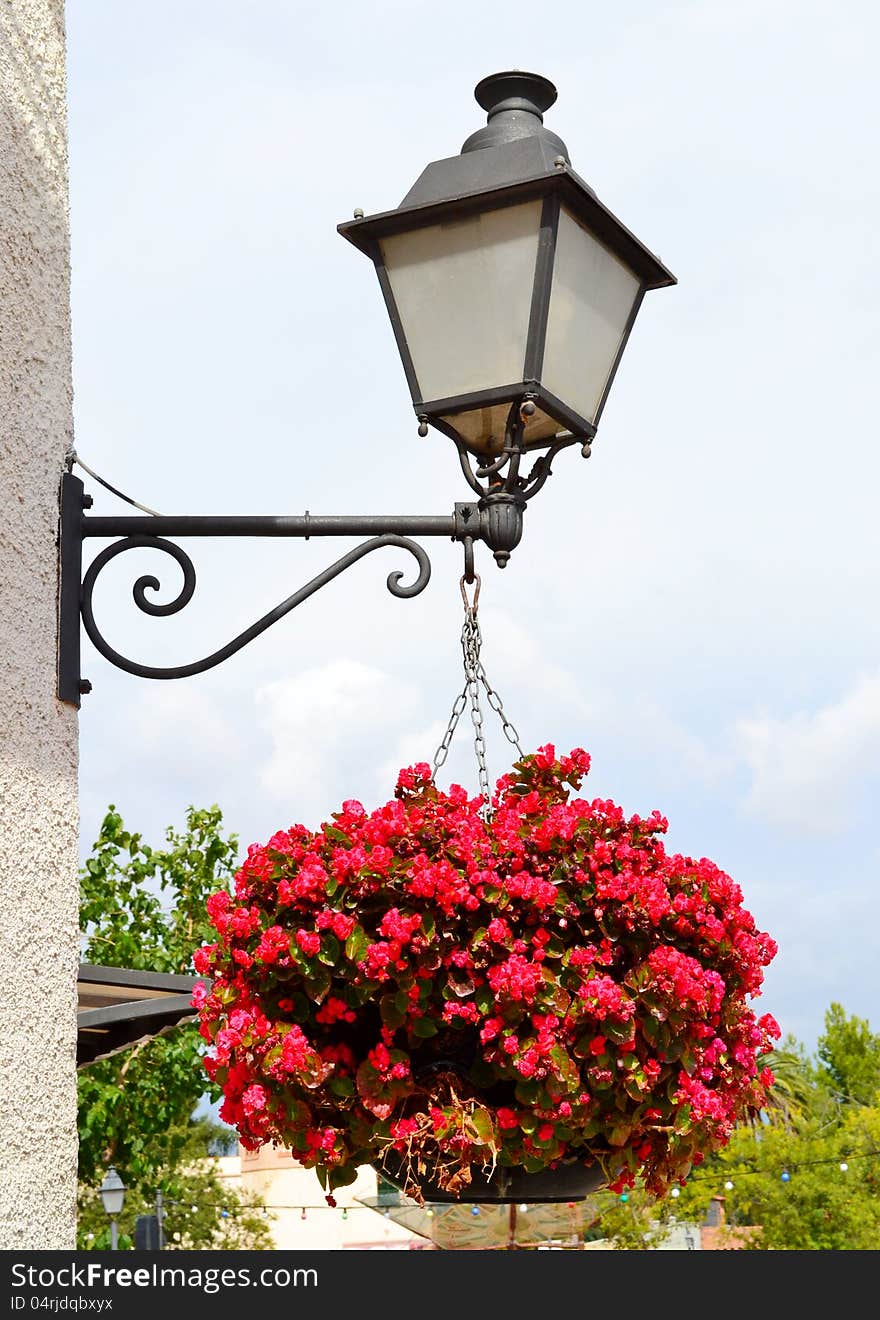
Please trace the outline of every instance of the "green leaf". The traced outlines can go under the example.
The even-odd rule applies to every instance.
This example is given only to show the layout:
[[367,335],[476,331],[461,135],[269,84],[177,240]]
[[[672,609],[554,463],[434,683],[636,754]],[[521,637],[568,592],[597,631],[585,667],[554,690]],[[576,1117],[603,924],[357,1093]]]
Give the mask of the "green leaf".
[[616,1043],[624,1043],[633,1039],[635,1029],[633,1021],[620,1022],[609,1017],[605,1019],[601,1025],[602,1034]]
[[312,1001],[319,1004],[326,998],[332,983],[332,976],[330,970],[319,965],[314,973],[308,976],[305,982],[305,991]]
[[326,930],[321,933],[321,948],[318,956],[321,962],[330,966],[335,966],[339,960],[340,949],[341,947],[338,939],[331,931]]
[[353,846],[353,840],[341,830],[338,827],[325,824],[323,830],[325,837],[334,842],[349,848]]
[[395,1029],[403,1024],[406,1014],[397,1006],[397,996],[386,994],[379,999],[379,1010],[384,1025],[390,1028]]
[[350,1185],[356,1181],[359,1171],[358,1167],[353,1165],[344,1165],[335,1167],[330,1171],[328,1179],[330,1190]]
[[621,1120],[614,1125],[609,1132],[608,1137],[609,1144],[613,1147],[622,1147],[626,1145],[632,1133],[632,1125],[631,1121],[625,1120]]
[[328,1088],[331,1093],[340,1098],[346,1098],[353,1097],[356,1093],[356,1088],[352,1079],[347,1076],[333,1076],[328,1083]]
[[478,1143],[494,1148],[498,1145],[497,1135],[491,1114],[487,1109],[478,1106],[468,1118],[468,1125],[473,1130],[470,1138]]
[[358,963],[362,960],[369,941],[364,929],[360,924],[356,924],[347,938],[345,944],[346,957],[353,963]]
[[551,1048],[549,1056],[558,1075],[569,1090],[574,1091],[580,1087],[580,1072],[563,1046],[557,1044]]
[[533,1080],[521,1080],[517,1082],[515,1089],[515,1095],[518,1102],[525,1106],[532,1105],[536,1101],[540,1088],[539,1083]]
[[691,1107],[689,1104],[684,1104],[674,1117],[673,1124],[673,1129],[676,1134],[681,1135],[685,1135],[691,1131],[692,1126]]
[[414,1020],[411,1027],[412,1034],[416,1037],[422,1039],[430,1038],[437,1034],[438,1030],[437,1024],[430,1017],[424,1016]]

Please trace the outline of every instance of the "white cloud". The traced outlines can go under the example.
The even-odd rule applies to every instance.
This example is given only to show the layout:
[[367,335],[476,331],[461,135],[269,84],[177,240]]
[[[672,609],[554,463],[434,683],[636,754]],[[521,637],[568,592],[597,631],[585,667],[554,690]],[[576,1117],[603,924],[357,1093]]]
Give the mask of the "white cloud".
[[741,752],[752,773],[752,782],[745,803],[747,811],[771,823],[823,833],[844,829],[850,822],[850,803],[857,779],[880,766],[880,675],[861,678],[844,698],[813,713],[800,712],[786,719],[758,718],[740,721],[736,730]]
[[411,722],[420,704],[419,689],[382,670],[345,657],[258,688],[255,699],[271,741],[270,753],[260,777],[266,791],[278,798],[297,802],[297,820],[311,820],[313,812],[324,813],[338,805],[343,797],[359,795],[350,770],[376,757],[373,747],[384,748],[390,737],[399,737],[401,726]]
[[133,735],[139,754],[167,759],[169,747],[173,747],[176,772],[213,765],[228,754],[229,742],[234,735],[232,725],[220,709],[218,700],[205,689],[185,681],[171,684],[154,683],[140,696],[133,715]]
[[[422,762],[432,763],[434,754],[444,735],[446,726],[443,721],[438,720],[413,732],[403,734],[395,743],[393,753],[382,762],[378,769],[377,780],[380,792],[394,784],[400,769]],[[455,739],[457,743],[462,736],[460,732]]]

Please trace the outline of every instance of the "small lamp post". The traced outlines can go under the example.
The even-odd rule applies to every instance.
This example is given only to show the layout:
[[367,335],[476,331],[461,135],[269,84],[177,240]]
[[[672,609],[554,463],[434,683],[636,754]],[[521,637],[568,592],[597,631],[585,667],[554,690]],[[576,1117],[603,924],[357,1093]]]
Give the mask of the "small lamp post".
[[126,1188],[115,1168],[111,1165],[106,1174],[99,1191],[104,1209],[110,1218],[111,1232],[111,1250],[118,1250],[118,1236],[117,1217],[123,1209]]

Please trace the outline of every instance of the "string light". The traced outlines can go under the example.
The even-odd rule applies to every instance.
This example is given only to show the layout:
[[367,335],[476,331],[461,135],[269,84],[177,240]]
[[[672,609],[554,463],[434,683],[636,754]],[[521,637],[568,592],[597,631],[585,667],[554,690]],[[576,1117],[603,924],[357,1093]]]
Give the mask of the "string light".
[[342,1207],[341,1217],[343,1221],[347,1220],[348,1216],[348,1211],[346,1207]]
[[303,1206],[301,1210],[301,1214],[300,1218],[304,1221],[307,1219],[307,1215],[305,1206]]
[[627,1203],[629,1199],[629,1194],[626,1192],[622,1192],[619,1199],[623,1203]]
[[529,1208],[527,1204],[524,1203],[519,1205],[519,1211],[525,1213],[527,1212]]
[[729,1179],[724,1183],[725,1190],[730,1191],[734,1189],[734,1183]]
[[677,1199],[681,1193],[681,1189],[678,1187],[673,1187],[670,1194],[672,1197]]
[[478,1206],[474,1205],[471,1209],[471,1215],[475,1217],[479,1216],[481,1212]]
[[[784,1166],[779,1178],[787,1183],[791,1178],[791,1172],[799,1169],[837,1163],[841,1172],[846,1172],[850,1166],[848,1162],[857,1159],[872,1159],[880,1157],[880,1149],[873,1149],[848,1154],[845,1160],[841,1162],[839,1155],[800,1160],[788,1166]],[[744,1167],[737,1162],[736,1170],[738,1178],[749,1177],[766,1177],[775,1176],[772,1170]],[[712,1181],[719,1175],[711,1173],[697,1173],[690,1176],[687,1182]],[[846,1163],[846,1170],[842,1167]]]

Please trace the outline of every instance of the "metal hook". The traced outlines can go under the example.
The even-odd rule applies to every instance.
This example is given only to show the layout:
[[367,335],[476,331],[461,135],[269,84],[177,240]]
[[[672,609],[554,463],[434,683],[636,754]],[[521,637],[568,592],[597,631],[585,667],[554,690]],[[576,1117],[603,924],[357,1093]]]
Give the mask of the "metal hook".
[[475,580],[474,553],[473,539],[467,535],[463,539],[465,566],[463,580],[469,584],[473,584]]
[[460,586],[461,594],[465,609],[471,615],[476,616],[480,592],[481,580],[479,574],[474,574],[473,581],[475,584],[475,589],[472,603],[468,599],[466,589],[466,577],[463,575],[460,580]]

